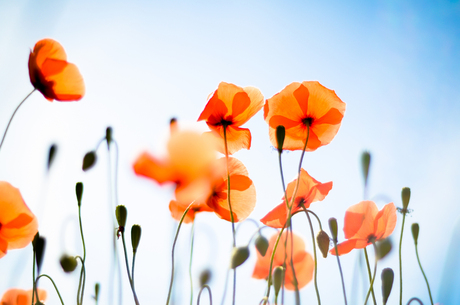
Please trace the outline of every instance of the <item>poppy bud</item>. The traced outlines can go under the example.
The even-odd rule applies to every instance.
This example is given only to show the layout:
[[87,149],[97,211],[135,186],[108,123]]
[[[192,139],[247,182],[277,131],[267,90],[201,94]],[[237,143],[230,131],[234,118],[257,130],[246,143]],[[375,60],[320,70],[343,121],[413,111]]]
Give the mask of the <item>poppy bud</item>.
[[412,234],[414,241],[415,245],[419,244],[418,243],[419,229],[419,224],[417,223],[413,223],[411,227]]
[[255,244],[256,248],[261,255],[264,256],[266,254],[269,244],[268,240],[263,236],[260,234],[258,234],[258,236],[255,241]]
[[140,225],[133,225],[131,231],[131,239],[133,251],[135,254],[137,251],[137,249],[140,241],[141,235],[141,229]]
[[93,167],[96,162],[97,158],[96,153],[95,151],[91,151],[87,153],[86,153],[83,160],[82,170],[85,171],[86,171],[92,167]]
[[100,283],[96,283],[95,286],[95,293],[94,300],[96,301],[96,305],[98,302],[99,295],[100,289]]
[[390,240],[388,239],[384,239],[376,244],[377,252],[377,256],[378,260],[382,259],[383,258],[390,252],[392,248],[392,244]]
[[63,270],[67,273],[71,272],[75,270],[77,266],[77,261],[75,257],[67,255],[68,254],[63,254],[60,259],[60,264]]
[[112,138],[113,131],[111,127],[110,126],[106,128],[106,140],[108,148],[109,148],[110,145],[112,141],[113,137]]
[[277,148],[279,153],[282,153],[283,150],[283,146],[285,138],[285,127],[282,125],[278,125],[276,129],[276,130]]
[[328,222],[329,222],[329,226],[331,233],[333,242],[336,243],[337,243],[337,235],[338,229],[337,220],[334,218],[330,218]]
[[38,274],[40,274],[40,271],[42,264],[45,250],[46,242],[45,238],[39,236],[39,233],[37,232],[32,242],[34,252],[35,252]]
[[385,305],[386,304],[392,289],[393,282],[394,278],[394,273],[392,269],[390,268],[385,268],[384,270],[383,268],[381,275],[382,286],[382,290],[383,304]]
[[330,239],[328,235],[325,231],[321,230],[318,234],[316,238],[317,240],[318,246],[324,258],[326,258],[328,254],[330,242]]
[[404,187],[403,189],[402,187],[401,195],[403,207],[404,211],[405,209],[406,211],[409,204],[411,192],[410,188],[406,187]]
[[54,160],[56,153],[57,149],[57,145],[56,144],[52,144],[49,149],[48,160],[47,169],[49,170]]
[[207,284],[208,284],[212,276],[212,274],[210,270],[208,269],[206,269],[202,271],[199,277],[200,285],[200,287],[202,287]]
[[82,182],[78,182],[77,184],[76,182],[76,193],[77,201],[79,208],[81,205],[82,196],[83,190],[83,184]]
[[127,211],[126,207],[122,205],[118,205],[116,208],[116,218],[119,226],[122,231],[123,232],[124,232],[124,228],[126,224],[127,216]]
[[239,266],[243,264],[247,259],[248,258],[250,253],[248,247],[234,247],[232,251],[230,268],[234,269]]
[[367,185],[369,170],[371,158],[371,156],[369,152],[366,151],[362,153],[361,160],[363,174],[365,187]]
[[281,266],[279,266],[275,268],[273,272],[273,282],[275,294],[275,296],[278,296],[278,294],[282,285],[284,274],[284,268]]

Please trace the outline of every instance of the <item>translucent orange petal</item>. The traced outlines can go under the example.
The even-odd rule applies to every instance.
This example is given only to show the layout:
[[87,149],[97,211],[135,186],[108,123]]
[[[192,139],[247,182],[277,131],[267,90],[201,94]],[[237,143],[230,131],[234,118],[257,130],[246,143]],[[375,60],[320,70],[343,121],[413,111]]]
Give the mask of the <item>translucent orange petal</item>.
[[[307,115],[314,118],[316,120],[320,120],[324,116],[332,109],[336,108],[341,115],[342,118],[345,111],[346,106],[336,94],[335,91],[329,89],[325,87],[316,81],[305,81],[301,84],[308,88],[309,94],[309,101],[308,106]],[[341,117],[339,123],[335,119],[329,123],[331,124],[340,124]],[[323,119],[322,124],[326,123]]]
[[388,203],[383,209],[379,211],[375,218],[375,236],[379,239],[385,238],[389,236],[393,231],[396,225],[397,218],[396,209],[395,205],[392,203]]
[[[272,117],[276,115],[284,117],[288,119],[296,122],[300,122],[303,117],[303,111],[300,106],[293,94],[295,90],[299,88],[301,84],[297,82],[293,82],[271,98],[266,100],[266,103],[264,109],[264,118],[271,128],[275,128],[276,130],[277,125],[275,126],[276,123],[271,121]],[[276,143],[273,145],[276,146]]]
[[41,70],[43,77],[42,85],[45,86],[45,90],[39,90],[48,98],[52,98],[61,101],[78,101],[85,95],[85,87],[83,79],[76,65],[62,61],[53,59],[46,59],[43,64]]
[[[197,203],[192,205],[192,206],[184,218],[184,223],[189,223],[194,221],[196,213],[201,212],[212,212],[212,208],[211,210],[205,203]],[[188,206],[188,204],[185,204],[175,200],[171,200],[169,207],[172,217],[179,222]]]
[[[251,134],[249,129],[237,127],[229,126],[227,128],[227,143],[229,156],[240,150],[244,148],[249,150],[251,146]],[[220,153],[225,154],[225,145],[223,131],[223,127],[221,126],[218,127],[208,126],[214,131],[205,133],[209,137],[215,139],[217,144],[217,149]]]
[[[337,248],[339,255],[347,254],[348,253],[355,248],[357,241],[356,239],[349,239],[337,245]],[[328,252],[331,253],[332,255],[336,255],[336,253],[335,248],[333,248]]]
[[[304,287],[312,280],[314,271],[314,261],[312,255],[305,251],[300,251],[295,254],[294,260],[293,258],[294,264],[294,268],[299,289]],[[287,265],[285,280],[285,285],[286,289],[291,291],[295,290],[294,279],[291,264]]]
[[285,202],[283,201],[282,203],[278,205],[260,220],[262,223],[268,226],[275,228],[283,228],[287,218],[287,208]]
[[1,258],[6,255],[8,249],[8,245],[7,241],[3,240],[0,236],[0,258]]
[[34,215],[24,214],[20,214],[17,218],[3,225],[0,231],[0,237],[8,242],[8,249],[16,249],[23,248],[30,244],[38,230],[38,223],[36,218]]
[[[307,171],[302,168],[301,171],[299,184],[296,196],[298,198],[302,198],[304,202],[305,207],[309,209],[311,202],[321,201],[324,199],[332,188],[332,182],[322,183],[318,181],[309,175]],[[295,180],[289,183],[286,190],[287,196],[290,203],[295,190],[297,182],[297,178]],[[292,208],[298,208],[296,206]],[[298,202],[297,198],[296,201]]]
[[[28,291],[20,289],[8,289],[3,295],[0,302],[1,305],[28,305],[32,303],[32,294],[33,290],[28,290]],[[46,291],[41,289],[37,289],[39,301],[44,302],[47,298],[47,293]]]
[[[254,87],[245,87],[243,89],[248,99],[243,95],[239,97],[242,101],[234,99],[233,104],[233,108],[239,107],[238,111],[232,110],[233,114],[233,120],[235,126],[240,126],[247,122],[251,118],[259,111],[261,110],[264,104],[264,98],[260,90]],[[238,106],[235,106],[238,101]]]
[[229,111],[229,107],[228,109],[227,106],[223,101],[218,98],[217,93],[217,89],[211,96],[205,108],[198,119],[198,121],[204,120],[209,121],[212,125],[216,124],[226,117]]
[[350,239],[367,239],[369,235],[374,234],[374,220],[378,212],[378,209],[376,205],[373,201],[361,201],[361,202],[348,208],[345,215],[344,228],[345,238]]
[[32,54],[33,54],[33,60],[37,67],[41,68],[44,61],[49,58],[64,61],[68,60],[64,49],[60,43],[52,39],[42,39],[35,44]]
[[167,182],[177,181],[177,174],[168,162],[159,160],[149,154],[144,152],[137,158],[133,166],[134,172],[138,175],[150,178],[156,181],[160,184]]

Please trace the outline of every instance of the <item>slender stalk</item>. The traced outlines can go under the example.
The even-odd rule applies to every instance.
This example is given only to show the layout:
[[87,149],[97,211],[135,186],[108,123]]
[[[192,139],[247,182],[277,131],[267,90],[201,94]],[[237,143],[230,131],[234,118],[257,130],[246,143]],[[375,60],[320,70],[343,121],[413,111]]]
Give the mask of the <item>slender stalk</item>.
[[124,254],[125,258],[125,262],[128,276],[131,288],[136,305],[139,305],[139,303],[133,282],[129,268],[128,259],[125,241],[124,233],[122,230],[121,234],[123,246]]
[[336,256],[340,273],[342,284],[342,288],[344,297],[345,305],[347,305],[347,301],[345,285],[343,276],[343,272],[341,267],[341,263],[340,262],[338,253],[337,240],[333,240],[335,252],[336,252]]
[[36,267],[35,250],[33,247],[33,287],[32,300],[32,304],[30,305],[34,305],[34,298],[35,294],[37,295],[37,299],[38,299],[38,295],[36,287],[35,271]]
[[312,211],[307,209],[306,212],[310,213],[310,214],[314,215],[317,220],[321,231],[323,230],[322,227],[321,221],[320,220],[318,216]]
[[411,298],[408,302],[407,305],[410,305],[413,301],[417,301],[420,305],[423,305],[423,302],[419,299],[415,297]]
[[[83,303],[83,299],[85,284],[86,276],[86,272],[84,267],[86,259],[86,248],[82,224],[81,209],[81,205],[78,206],[79,220],[79,224],[82,243],[84,255],[83,253],[83,259],[80,258],[82,262],[83,267],[80,274],[79,289],[80,292],[80,287],[82,287],[81,290],[81,297],[77,292],[77,304],[81,304]],[[83,277],[83,273],[84,273],[84,277]],[[83,283],[82,280],[82,278],[83,279]]]
[[131,266],[132,276],[132,281],[134,287],[134,276],[135,260],[137,252],[133,252],[132,267]]
[[49,279],[52,283],[55,289],[55,290],[57,293],[62,305],[64,305],[64,303],[61,295],[58,288],[57,287],[55,283],[51,277],[46,274],[41,274],[41,275],[37,277],[36,282],[42,277],[45,277]]
[[175,248],[181,226],[186,215],[192,206],[194,202],[192,202],[186,209],[183,214],[179,222],[175,236],[173,243],[171,256],[172,258],[172,262],[171,277],[168,295],[166,303],[166,305],[170,304],[169,303],[171,298],[171,294],[174,280],[174,264]]
[[271,283],[272,279],[273,265],[274,256],[276,252],[282,234],[286,226],[286,224],[285,224],[280,232],[274,245],[274,248],[272,252],[270,262],[269,273],[267,283],[267,289],[266,294],[263,305],[267,304],[269,298],[270,292]]
[[222,305],[224,305],[227,291],[228,285],[228,281],[230,269],[227,269],[226,277],[225,278],[224,291],[222,295],[221,304]]
[[[294,248],[293,243],[294,243],[293,239],[292,224],[292,219],[290,222],[290,227],[288,228],[288,234],[289,232],[290,230],[291,244],[291,258],[290,263],[293,275],[293,282],[295,289],[295,296],[296,304],[299,305],[300,305],[300,295],[298,287],[298,283],[293,260],[294,262],[293,256]],[[288,235],[287,233],[286,239],[290,238],[289,237],[289,233]]]
[[84,261],[80,256],[76,256],[76,259],[78,259],[81,261],[82,265],[80,276],[79,284],[77,292],[77,304],[82,304],[83,301],[84,289],[86,278],[86,270]]
[[317,296],[318,304],[321,304],[320,295],[317,283],[317,258],[316,243],[315,239],[314,232],[310,216],[307,210],[303,204],[302,203],[302,207],[304,210],[308,220],[311,232],[313,246],[314,252],[314,261],[315,265],[314,272],[314,281],[316,294]]
[[200,304],[200,300],[201,296],[202,293],[205,288],[207,289],[209,294],[210,304],[210,305],[214,304],[212,302],[212,295],[210,287],[208,285],[204,285],[201,289],[198,295],[197,304],[198,305]]
[[430,301],[432,305],[434,304],[433,301],[431,292],[427,277],[423,269],[420,261],[418,252],[418,248],[417,244],[415,244],[415,248],[417,260],[421,271],[424,277],[427,287],[430,299]]
[[[372,278],[369,289],[367,293],[366,298],[364,304],[365,305],[366,305],[369,298],[370,294],[373,290],[373,285],[374,283],[377,270],[377,264],[378,260],[377,255],[377,250],[375,244],[376,243],[373,243],[374,247],[375,256],[374,273],[372,277]],[[366,259],[367,257],[367,252],[366,254]]]
[[36,89],[34,88],[20,103],[15,110],[12,115],[7,125],[6,129],[2,138],[2,141],[0,143],[0,151],[2,146],[9,128],[12,121],[16,113],[21,106],[27,99]]
[[401,231],[399,247],[399,266],[400,284],[400,305],[402,305],[403,286],[402,271],[402,247],[403,233],[405,221],[406,214],[406,210],[404,210],[402,214],[403,214],[403,217]]
[[[369,260],[366,247],[365,249],[364,247],[364,251],[366,262],[368,273],[370,284],[371,284],[370,289],[372,294],[373,300],[373,304],[376,305],[376,301],[374,291],[372,285],[372,276],[370,267]],[[367,303],[367,300],[366,301]]]
[[193,222],[191,230],[190,245],[190,255],[189,270],[190,288],[191,295],[190,296],[190,305],[193,305],[193,286],[192,267],[193,254],[194,244],[194,236],[195,226],[195,222]]

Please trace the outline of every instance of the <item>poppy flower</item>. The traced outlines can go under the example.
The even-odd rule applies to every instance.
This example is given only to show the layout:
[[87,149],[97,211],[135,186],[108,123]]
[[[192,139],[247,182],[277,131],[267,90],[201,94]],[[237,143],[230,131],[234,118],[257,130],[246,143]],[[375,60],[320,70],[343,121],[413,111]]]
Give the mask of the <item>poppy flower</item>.
[[[379,211],[376,205],[373,201],[363,201],[348,208],[345,215],[344,228],[345,237],[347,240],[337,245],[339,255],[348,253],[354,249],[361,249],[366,247],[374,242],[387,238],[393,231],[395,227],[397,218],[396,213],[396,208],[393,203],[389,203],[383,207],[383,209]],[[335,249],[331,249],[330,253],[336,255]]]
[[[193,202],[192,206],[184,218],[183,222],[186,223],[190,223],[194,221],[196,213],[203,212],[212,212],[213,210],[204,202]],[[169,207],[171,214],[171,215],[175,220],[180,221],[185,211],[189,205],[191,203],[184,203],[179,201],[173,200],[170,201]]]
[[49,102],[54,100],[63,101],[77,101],[81,99],[85,92],[85,87],[83,79],[78,69],[74,64],[67,62],[67,57],[63,47],[56,41],[52,39],[42,39],[35,44],[33,51],[30,52],[28,65],[30,80],[35,89],[39,90]]
[[[197,121],[205,120],[214,135],[219,139],[224,139],[224,128],[226,128],[226,133],[228,153],[232,154],[243,148],[249,149],[251,145],[251,134],[248,128],[239,128],[244,124],[262,108],[264,98],[259,89],[252,87],[240,87],[229,83],[221,82],[215,92],[211,95],[205,108]],[[225,149],[224,142],[220,140],[218,150],[225,155]]]
[[[291,290],[295,290],[293,274],[291,264],[291,256],[299,289],[304,287],[312,280],[314,269],[314,262],[311,254],[305,251],[305,244],[301,237],[293,234],[292,239],[293,243],[291,243],[291,235],[287,240],[287,246],[285,249],[285,243],[287,235],[287,231],[284,231],[282,235],[275,253],[273,263],[273,270],[279,266],[283,266],[285,258],[285,252],[287,256],[286,262],[285,285],[286,289]],[[265,279],[269,277],[270,262],[274,247],[278,234],[274,234],[270,239],[268,249],[264,257],[257,250],[257,260],[252,277],[258,279]],[[291,253],[291,249],[293,249],[292,256]]]
[[7,250],[23,248],[27,246],[33,239],[38,230],[38,223],[36,218],[26,205],[18,189],[14,187],[6,181],[0,181],[0,258],[6,255]]
[[[293,214],[302,209],[302,205],[309,209],[311,202],[321,201],[324,199],[332,188],[332,182],[322,183],[316,180],[312,177],[303,169],[301,169],[299,185],[291,212]],[[283,202],[277,206],[259,221],[268,226],[276,228],[283,228],[288,217],[288,209],[285,201],[285,197],[283,196]],[[291,203],[297,180],[296,179],[288,184],[286,192],[289,203]]]
[[[33,290],[28,290],[28,291],[20,289],[8,289],[3,295],[0,301],[0,305],[30,305],[32,302],[32,296]],[[47,297],[47,293],[46,291],[41,289],[37,289],[38,297],[40,302],[44,302],[45,301]]]
[[264,119],[269,125],[270,140],[273,146],[277,147],[276,132],[277,126],[281,125],[285,127],[285,138],[283,149],[290,150],[301,150],[304,148],[309,126],[310,129],[306,151],[314,151],[319,147],[330,143],[337,133],[344,115],[346,105],[340,99],[333,90],[328,89],[316,81],[305,81],[301,83],[294,82],[287,86],[283,90],[266,101],[264,108]]

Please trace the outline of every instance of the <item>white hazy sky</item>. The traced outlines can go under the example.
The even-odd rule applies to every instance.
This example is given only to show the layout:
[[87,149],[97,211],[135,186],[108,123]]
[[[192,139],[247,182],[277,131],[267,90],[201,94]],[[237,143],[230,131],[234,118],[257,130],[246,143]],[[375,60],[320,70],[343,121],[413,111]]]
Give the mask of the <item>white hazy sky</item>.
[[[177,117],[182,126],[206,130],[205,124],[194,124],[205,105],[207,96],[222,80],[242,86],[257,86],[267,99],[293,81],[316,80],[335,91],[348,107],[339,133],[331,144],[306,155],[303,166],[313,177],[322,182],[333,181],[334,187],[325,200],[311,206],[326,226],[328,217],[337,217],[342,228],[345,209],[363,199],[362,179],[358,161],[362,150],[373,153],[369,192],[380,208],[390,200],[400,207],[400,189],[408,185],[412,190],[411,213],[407,219],[403,247],[404,301],[416,296],[428,304],[428,294],[416,262],[410,227],[413,222],[420,222],[419,252],[436,300],[445,304],[459,304],[460,264],[458,256],[460,176],[460,1],[230,1],[70,1],[0,0],[0,131],[4,129],[15,107],[32,89],[28,76],[27,63],[29,51],[39,39],[49,37],[58,40],[66,49],[69,61],[78,66],[86,82],[86,96],[78,103],[47,102],[39,93],[34,93],[16,115],[0,154],[0,179],[8,181],[20,189],[28,205],[39,216],[40,230],[48,245],[43,270],[56,280],[67,304],[74,302],[78,278],[77,274],[67,275],[60,270],[58,259],[64,251],[74,255],[81,254],[77,225],[77,208],[74,190],[76,181],[84,181],[83,218],[88,250],[88,273],[85,303],[91,303],[92,286],[99,280],[102,284],[101,304],[109,304],[110,251],[112,230],[108,175],[108,154],[105,146],[100,146],[98,166],[85,173],[81,171],[81,159],[104,135],[106,126],[112,126],[119,146],[119,202],[129,208],[128,224],[141,223],[143,234],[137,260],[136,283],[141,304],[165,302],[170,273],[170,248],[174,227],[167,208],[173,190],[135,176],[131,168],[133,161],[144,149],[158,155],[164,152],[170,117]],[[258,113],[246,126],[252,130],[252,149],[235,154],[247,167],[257,189],[257,205],[251,217],[258,220],[277,204],[282,195],[275,152],[271,146],[262,113]],[[193,268],[195,283],[201,270],[207,267],[215,269],[211,284],[215,303],[220,302],[231,243],[230,225],[210,213],[196,217],[196,249]],[[10,287],[31,288],[31,250],[14,250],[0,260],[0,293]],[[318,279],[324,305],[343,302],[335,257],[319,260]],[[265,282],[251,279],[255,255],[253,250],[250,260],[238,270],[237,304],[257,304],[264,294]],[[176,288],[176,304],[189,304],[189,285],[187,273],[190,225],[180,235],[177,256],[179,272]],[[350,304],[362,303],[361,283],[352,277],[358,250],[342,257]],[[399,298],[397,246],[402,223],[399,217],[393,240],[395,247],[390,257],[382,261],[379,268],[391,267],[395,272],[395,285],[389,303],[396,303]],[[300,152],[284,154],[286,181],[294,178]],[[311,251],[311,238],[305,219],[296,215],[296,232],[303,237]],[[58,145],[57,160],[48,176],[45,169],[48,148],[53,142]],[[247,223],[238,234],[238,245],[244,245],[255,228]],[[316,296],[311,282],[301,293],[304,302],[314,303]],[[126,277],[123,271],[123,304],[133,304]],[[40,284],[49,291],[49,304],[59,303],[51,285],[44,281]],[[377,277],[376,294],[380,300],[380,281]]]

